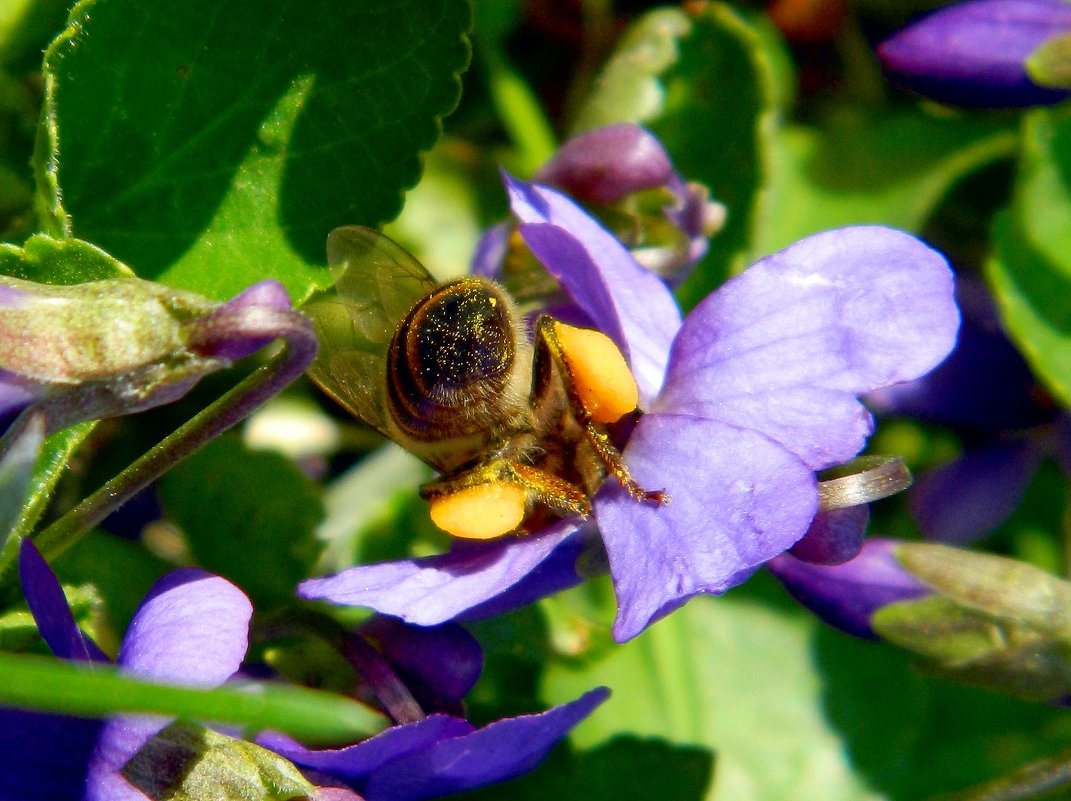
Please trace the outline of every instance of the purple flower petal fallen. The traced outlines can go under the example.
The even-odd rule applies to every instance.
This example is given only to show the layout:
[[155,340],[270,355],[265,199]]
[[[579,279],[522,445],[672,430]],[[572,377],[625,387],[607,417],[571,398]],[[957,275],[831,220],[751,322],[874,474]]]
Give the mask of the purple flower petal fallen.
[[392,727],[364,741],[338,749],[311,749],[284,735],[274,732],[267,732],[257,737],[258,744],[270,748],[296,764],[323,772],[352,783],[363,782],[373,773],[394,760],[429,748],[441,740],[464,736],[474,731],[476,727],[464,720],[438,713],[413,723]]
[[309,749],[282,735],[268,732],[257,739],[259,743],[285,756],[297,765],[323,772],[351,783],[369,801],[415,801],[475,788],[514,777],[531,769],[542,760],[562,737],[609,696],[606,688],[598,688],[573,701],[542,713],[498,720],[481,729],[475,729],[465,721],[443,715],[435,715],[414,723],[395,727],[356,745],[330,750]]
[[564,735],[586,717],[609,696],[609,690],[600,688],[590,691],[576,700],[541,713],[503,719],[463,736],[442,740],[426,750],[413,752],[384,766],[369,778],[364,794],[371,801],[414,801],[480,787],[514,777],[530,770],[542,761]]

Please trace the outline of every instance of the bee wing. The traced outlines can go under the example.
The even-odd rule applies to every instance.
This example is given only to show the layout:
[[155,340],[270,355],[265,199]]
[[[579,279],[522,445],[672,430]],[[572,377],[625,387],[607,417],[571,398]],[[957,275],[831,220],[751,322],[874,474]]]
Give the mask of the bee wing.
[[307,373],[317,385],[359,419],[386,434],[388,415],[385,397],[388,352],[393,335],[402,319],[416,301],[436,288],[437,284],[425,268],[394,241],[372,229],[359,226],[348,226],[334,229],[327,239],[328,264],[338,277],[333,288],[312,298],[302,309],[312,319],[321,349]]

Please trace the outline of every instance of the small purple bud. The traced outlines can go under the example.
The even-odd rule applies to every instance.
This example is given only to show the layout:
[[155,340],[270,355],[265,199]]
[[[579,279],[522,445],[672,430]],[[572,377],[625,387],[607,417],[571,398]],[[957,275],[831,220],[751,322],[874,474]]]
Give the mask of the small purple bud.
[[552,160],[540,169],[533,180],[560,188],[581,202],[599,204],[612,204],[635,192],[667,185],[674,175],[673,166],[663,146],[655,136],[641,127],[630,123],[621,123],[591,130],[573,137],[564,143]]
[[883,607],[894,602],[917,599],[931,592],[904,569],[895,556],[898,541],[883,539],[871,539],[864,542],[859,554],[853,560],[837,565],[818,565],[804,562],[786,554],[780,555],[768,563],[769,568],[794,598],[827,623],[845,632],[864,639],[878,639],[870,623],[871,615]]
[[190,338],[190,346],[203,356],[235,361],[250,355],[265,346],[277,336],[274,332],[260,333],[257,318],[263,316],[270,320],[272,312],[289,310],[291,306],[290,298],[282,284],[274,280],[265,280],[253,285],[196,322]]
[[4,430],[11,421],[25,408],[34,402],[37,396],[35,390],[39,388],[31,383],[20,381],[17,375],[9,371],[0,369],[0,431]]
[[1071,31],[1071,5],[1061,0],[972,0],[942,9],[903,29],[879,46],[878,54],[887,72],[897,81],[910,89],[935,100],[959,106],[986,108],[1013,108],[1056,103],[1068,97],[1067,91],[1043,87],[1031,80],[1025,62],[1037,48],[1048,40]]
[[818,513],[804,536],[790,549],[790,553],[796,558],[806,562],[824,565],[832,565],[841,564],[854,558],[862,547],[864,534],[869,518],[869,507],[865,503],[854,506],[834,509]]

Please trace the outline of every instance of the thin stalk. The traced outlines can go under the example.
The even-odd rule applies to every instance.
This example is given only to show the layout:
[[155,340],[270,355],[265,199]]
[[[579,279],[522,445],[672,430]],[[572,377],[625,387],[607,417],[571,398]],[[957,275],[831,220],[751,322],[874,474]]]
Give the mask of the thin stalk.
[[211,689],[162,684],[139,677],[120,674],[114,666],[97,663],[71,663],[49,657],[0,653],[0,703],[4,706],[85,717],[108,717],[125,714],[158,714],[241,726],[250,731],[275,730],[318,743],[350,743],[367,737],[383,728],[384,718],[350,698],[321,691],[275,683],[261,684],[237,684]]
[[33,538],[40,551],[50,562],[133,496],[161,476],[175,464],[239,422],[301,375],[315,356],[317,344],[310,322],[301,314],[292,310],[256,309],[236,312],[233,322],[236,329],[242,321],[242,334],[254,339],[259,330],[264,339],[283,338],[286,344],[285,350],[268,363],[258,369],[155,446],[79,504]]

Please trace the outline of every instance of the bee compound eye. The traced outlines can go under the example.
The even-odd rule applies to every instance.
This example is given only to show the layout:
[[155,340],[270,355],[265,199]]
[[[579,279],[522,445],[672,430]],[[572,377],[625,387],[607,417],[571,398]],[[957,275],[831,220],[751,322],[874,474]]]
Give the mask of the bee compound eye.
[[506,534],[520,526],[525,516],[526,492],[522,485],[505,480],[476,485],[430,498],[430,517],[438,527],[454,537],[481,540],[495,538]]
[[638,390],[635,380],[623,355],[615,343],[602,332],[575,327],[556,321],[553,328],[575,388],[585,410],[595,423],[613,423],[638,406]]

